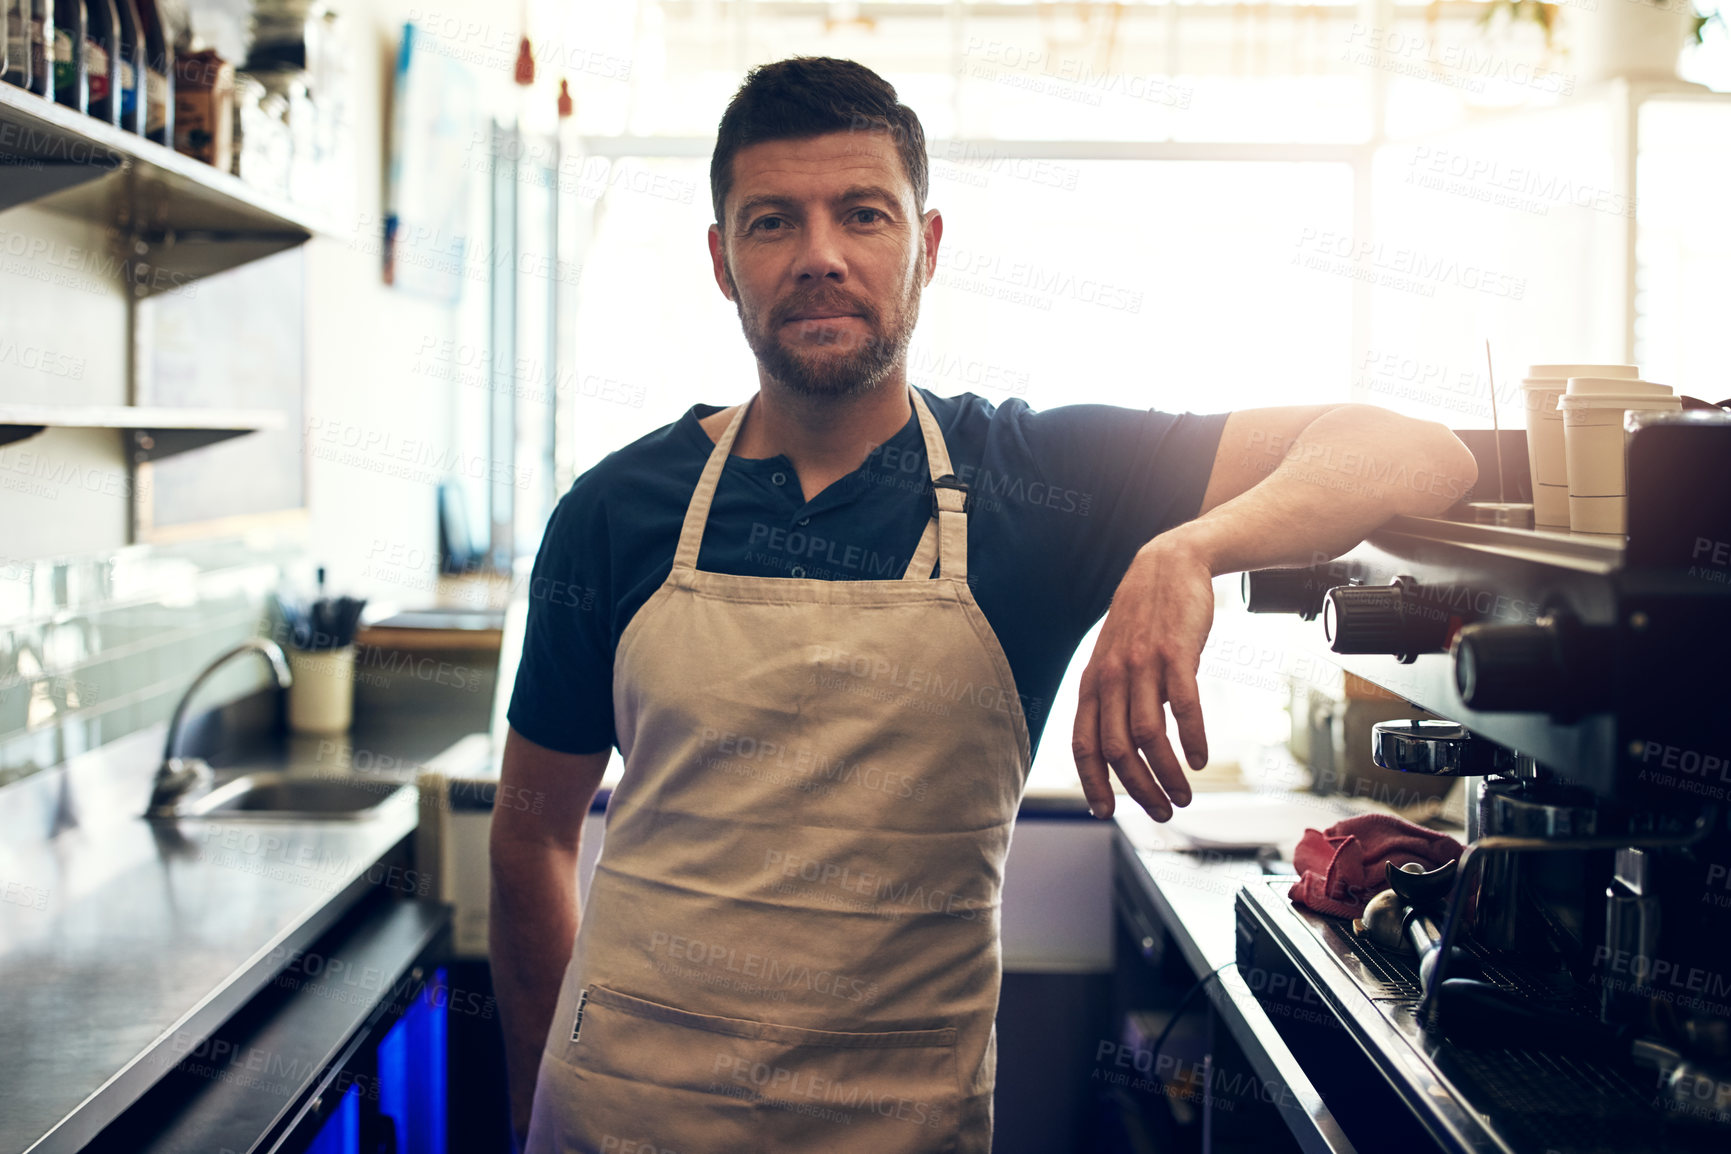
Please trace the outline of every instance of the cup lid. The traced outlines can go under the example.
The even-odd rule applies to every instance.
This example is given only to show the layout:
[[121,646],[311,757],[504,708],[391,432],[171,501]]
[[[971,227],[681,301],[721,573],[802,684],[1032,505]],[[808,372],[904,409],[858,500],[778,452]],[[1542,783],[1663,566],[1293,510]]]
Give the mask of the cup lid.
[[1673,394],[1669,386],[1637,379],[1592,375],[1570,377],[1567,386],[1567,395],[1635,394],[1653,396],[1668,396]]
[[1605,377],[1635,379],[1639,377],[1639,366],[1612,364],[1590,364],[1535,364],[1528,367],[1528,378],[1536,380],[1564,380],[1574,377]]
[[1681,408],[1681,398],[1671,393],[1607,393],[1564,394],[1559,397],[1558,408],[1562,410],[1601,409],[1621,409],[1629,411],[1656,409],[1667,409],[1676,410]]

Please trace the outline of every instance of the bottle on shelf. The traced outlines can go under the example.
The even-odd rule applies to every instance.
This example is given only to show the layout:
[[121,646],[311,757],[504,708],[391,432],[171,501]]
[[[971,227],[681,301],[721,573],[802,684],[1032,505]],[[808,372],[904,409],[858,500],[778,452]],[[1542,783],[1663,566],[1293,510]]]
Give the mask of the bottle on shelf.
[[215,49],[206,49],[196,52],[176,52],[174,144],[176,150],[227,172],[232,167],[233,123],[235,104],[235,71],[232,63],[224,60]]
[[47,99],[52,99],[54,94],[53,78],[54,0],[29,0],[30,15],[29,30],[31,61],[31,90]]
[[85,71],[88,86],[87,113],[94,118],[116,126],[120,124],[121,80],[120,24],[118,14],[113,0],[86,0],[86,25],[84,41]]
[[174,57],[173,40],[155,0],[137,0],[144,41],[144,82],[145,106],[143,118],[144,133],[151,141],[173,147],[173,91]]
[[114,0],[118,21],[114,45],[119,66],[116,70],[119,102],[118,123],[126,131],[143,136],[143,115],[144,45],[141,24],[135,0]]
[[53,97],[59,103],[80,113],[87,112],[89,89],[87,70],[88,60],[84,47],[87,37],[87,14],[84,0],[54,0],[52,39],[51,82]]
[[25,11],[29,0],[0,0],[0,79],[20,87],[28,88],[30,79],[28,52],[23,33]]

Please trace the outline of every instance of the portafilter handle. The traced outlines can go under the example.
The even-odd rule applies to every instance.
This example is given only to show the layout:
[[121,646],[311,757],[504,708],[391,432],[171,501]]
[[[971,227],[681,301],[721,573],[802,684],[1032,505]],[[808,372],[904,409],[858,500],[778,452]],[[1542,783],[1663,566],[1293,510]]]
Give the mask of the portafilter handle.
[[1413,719],[1378,722],[1372,727],[1372,759],[1374,764],[1388,770],[1432,776],[1464,777],[1509,772],[1514,768],[1514,755],[1493,743],[1475,738],[1466,727],[1450,721]]

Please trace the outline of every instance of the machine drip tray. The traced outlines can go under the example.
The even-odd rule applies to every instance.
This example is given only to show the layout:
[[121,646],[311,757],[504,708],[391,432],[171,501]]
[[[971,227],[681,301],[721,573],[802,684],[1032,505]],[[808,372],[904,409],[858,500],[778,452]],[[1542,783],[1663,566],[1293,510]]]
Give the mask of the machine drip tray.
[[[1315,1070],[1317,1089],[1360,1150],[1405,1149],[1542,1154],[1719,1154],[1731,1147],[1731,1132],[1721,1125],[1672,1119],[1659,1107],[1658,1073],[1618,1059],[1531,1045],[1531,1038],[1511,1036],[1508,1047],[1459,1045],[1424,1030],[1416,1017],[1421,990],[1414,960],[1353,937],[1348,921],[1313,914],[1292,905],[1288,897],[1293,878],[1273,878],[1248,882],[1236,897],[1239,973],[1308,1072]],[[1483,979],[1551,1006],[1593,1016],[1592,1002],[1567,973],[1495,958],[1469,945],[1480,960]]]

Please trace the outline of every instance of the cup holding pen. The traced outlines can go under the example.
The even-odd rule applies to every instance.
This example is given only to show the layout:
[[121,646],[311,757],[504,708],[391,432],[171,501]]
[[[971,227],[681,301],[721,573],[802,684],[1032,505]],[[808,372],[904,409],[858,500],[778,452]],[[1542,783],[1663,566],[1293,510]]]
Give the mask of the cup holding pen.
[[355,647],[352,643],[336,648],[312,650],[290,649],[288,655],[293,681],[289,691],[288,718],[290,730],[299,733],[328,734],[346,732],[352,725],[355,663]]
[[346,732],[352,726],[356,653],[354,638],[365,601],[345,596],[333,599],[322,596],[324,571],[320,569],[320,596],[309,604],[281,604],[289,636],[288,656],[293,682],[289,690],[288,719],[290,730],[299,733],[329,734]]

